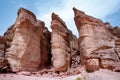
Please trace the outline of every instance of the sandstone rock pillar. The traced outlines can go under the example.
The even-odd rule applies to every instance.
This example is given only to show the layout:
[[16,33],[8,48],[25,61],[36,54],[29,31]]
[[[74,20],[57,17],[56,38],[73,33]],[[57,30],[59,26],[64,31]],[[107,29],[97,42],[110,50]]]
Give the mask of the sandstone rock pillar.
[[[23,8],[20,8],[18,12],[18,16],[14,25],[10,27],[6,33],[4,35],[6,39],[7,49],[5,55],[6,53],[6,60],[7,58],[9,65],[10,63],[10,66],[14,72],[25,70],[30,71],[36,70],[45,63],[49,62],[48,61],[48,59],[46,60],[40,59],[43,57],[48,58],[48,56],[44,56],[43,54],[48,55],[49,51],[48,53],[46,47],[47,46],[51,46],[48,44],[47,43],[51,41],[45,38],[44,42],[45,41],[44,47],[41,42],[42,42],[43,37],[45,37],[44,34],[46,35],[47,32],[49,32],[45,27],[45,25],[43,21],[37,20],[35,15],[30,11],[27,10]],[[42,50],[41,49],[41,45],[42,46],[46,49],[43,50],[43,47]],[[43,51],[44,51],[45,50],[46,52],[40,52]],[[42,60],[43,60],[42,62],[41,60]]]
[[108,69],[113,70],[117,67],[116,64],[119,63],[120,63],[120,61],[117,54],[115,50],[115,41],[116,37],[113,35],[111,33],[108,29],[108,28],[105,23],[104,23],[99,19],[95,18],[85,14],[85,13],[75,8],[73,8],[75,16],[74,18],[76,26],[77,26],[77,29],[79,33],[79,39],[80,51],[82,64],[85,64],[86,66],[87,71],[94,71],[99,69],[100,68],[104,68]]
[[52,17],[51,28],[52,28],[51,41],[52,60],[53,66],[55,69],[55,71],[66,71],[70,66],[70,48],[69,33],[69,29],[68,31],[66,24],[65,26],[65,22],[63,22],[63,20],[59,18],[59,16],[54,13],[52,13]]

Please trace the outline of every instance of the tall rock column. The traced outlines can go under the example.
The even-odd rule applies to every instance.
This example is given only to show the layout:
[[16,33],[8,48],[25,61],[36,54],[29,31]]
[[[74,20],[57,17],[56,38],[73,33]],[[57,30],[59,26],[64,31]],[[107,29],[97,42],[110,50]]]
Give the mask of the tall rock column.
[[80,51],[82,64],[85,64],[86,66],[87,71],[94,71],[99,69],[100,68],[104,68],[112,70],[116,69],[116,67],[118,67],[116,64],[120,63],[120,61],[117,54],[115,50],[115,41],[116,37],[113,35],[111,33],[108,29],[108,28],[105,23],[104,23],[100,20],[93,17],[87,15],[83,12],[79,10],[78,10],[75,8],[73,8],[75,15],[74,19],[75,21],[76,26],[80,36],[79,39]]
[[55,68],[55,71],[66,71],[70,66],[70,47],[69,34],[69,30],[68,30],[66,25],[65,24],[62,19],[59,18],[59,16],[53,13],[52,14],[52,19],[51,26],[52,30],[51,39],[51,44],[52,58],[53,67]]
[[[6,33],[4,35],[6,39],[7,49],[5,55],[6,53],[6,60],[7,58],[9,65],[10,63],[10,66],[14,72],[19,71],[26,70],[31,71],[36,70],[41,66],[42,66],[41,62],[45,62],[40,60],[42,60],[41,57],[42,57],[41,52],[40,46],[42,46],[41,43],[41,39],[42,41],[41,37],[44,36],[43,32],[45,29],[45,27],[44,22],[41,21],[36,19],[36,16],[31,12],[23,8],[20,8],[18,12],[18,16],[14,25],[10,27]],[[49,56],[44,56],[47,57]],[[46,33],[45,31],[44,33]],[[46,39],[45,41],[47,41]]]

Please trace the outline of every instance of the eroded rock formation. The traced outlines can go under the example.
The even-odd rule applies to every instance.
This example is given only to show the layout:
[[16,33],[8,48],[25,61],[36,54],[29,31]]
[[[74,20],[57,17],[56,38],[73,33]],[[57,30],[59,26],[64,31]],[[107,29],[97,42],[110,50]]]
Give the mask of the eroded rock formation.
[[[118,56],[120,60],[120,28],[116,26],[117,27],[109,27],[109,31],[115,36],[117,37],[115,41],[115,50],[118,55]],[[119,64],[119,66],[120,66],[120,65]]]
[[[119,57],[120,60],[120,29],[117,25],[116,27],[110,27],[108,29],[113,35],[117,37],[115,41],[115,50]],[[106,25],[108,26],[109,25],[110,26],[110,24]]]
[[52,13],[52,17],[51,28],[52,28],[51,41],[52,59],[53,65],[55,69],[55,71],[65,71],[69,69],[71,65],[71,55],[76,54],[78,50],[78,45],[76,36],[74,36],[70,30],[69,31],[65,23],[59,16],[54,13]]
[[5,41],[4,37],[0,36],[0,69],[4,67],[2,66],[6,65],[4,64],[5,56]]
[[77,37],[72,33],[73,32],[69,30],[69,38],[70,44],[71,58],[71,68],[74,68],[80,65],[80,54],[79,50],[78,41]]
[[73,8],[75,14],[75,18],[74,18],[77,29],[79,33],[79,38],[76,37],[67,27],[65,23],[59,16],[54,13],[52,13],[52,19],[51,24],[52,32],[51,32],[45,27],[45,23],[42,21],[38,20],[34,14],[30,11],[27,10],[23,8],[19,8],[18,15],[15,23],[10,27],[8,29],[5,33],[3,37],[1,35],[0,38],[0,72],[3,71],[8,71],[8,68],[14,72],[23,71],[33,71],[38,70],[38,69],[43,67],[44,68],[47,66],[52,65],[51,71],[54,67],[54,70],[52,71],[57,71],[59,74],[59,71],[68,71],[65,73],[72,73],[72,71],[76,71],[73,73],[77,73],[81,70],[77,70],[80,69],[81,64],[86,66],[86,70],[89,71],[95,71],[101,68],[108,69],[115,71],[120,71],[120,28],[118,27],[112,27],[108,22],[104,23],[99,19],[90,16],[85,14],[85,13],[75,8]]
[[[47,43],[50,43],[50,40],[47,38],[50,37],[45,35],[50,33],[45,27],[45,26],[44,22],[41,21],[36,19],[36,16],[31,12],[23,8],[20,8],[18,12],[18,16],[14,25],[10,27],[4,35],[6,39],[7,48],[6,53],[6,58],[12,69],[12,71],[16,71],[27,70],[29,71],[36,70],[41,66],[46,65],[44,64],[48,62],[48,58],[49,50],[46,48],[50,48],[47,46],[51,46]],[[43,56],[45,60],[42,59]],[[45,41],[42,41],[43,40]],[[44,52],[41,52],[42,51]],[[47,56],[44,56],[45,55]]]
[[113,70],[119,67],[118,65],[120,62],[118,55],[115,50],[115,42],[118,38],[115,36],[109,31],[110,25],[106,25],[108,24],[102,22],[102,21],[93,17],[87,15],[83,12],[79,10],[78,10],[75,8],[73,8],[75,15],[75,19],[74,17],[75,23],[76,25],[80,36],[79,39],[80,51],[82,64],[86,65],[86,69],[89,71],[94,71],[99,69],[100,68],[104,68]]
[[52,14],[52,19],[51,26],[52,30],[51,39],[51,49],[52,53],[51,51],[52,55],[52,59],[53,65],[55,69],[55,71],[66,71],[69,67],[70,69],[70,49],[69,45],[70,47],[69,35],[68,37],[69,31],[67,28],[67,27],[63,21],[63,20],[60,19],[59,16],[53,13]]

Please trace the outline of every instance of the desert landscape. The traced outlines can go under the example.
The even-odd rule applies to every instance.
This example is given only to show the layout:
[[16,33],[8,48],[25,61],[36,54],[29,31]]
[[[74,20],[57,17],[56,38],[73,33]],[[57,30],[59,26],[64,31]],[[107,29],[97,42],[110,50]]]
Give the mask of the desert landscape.
[[[112,27],[109,22],[105,22],[105,23],[101,20],[99,19],[86,14],[82,11],[74,7],[73,8],[74,15],[74,19],[79,35],[77,38],[67,26],[65,22],[56,14],[53,12],[51,15],[51,26],[52,31],[49,31],[47,27],[45,25],[44,21],[38,20],[34,13],[26,9],[21,7],[18,11],[18,14],[15,23],[11,26],[8,29],[4,34],[3,36],[0,36],[0,80],[120,80],[120,29],[118,26]],[[71,11],[72,13],[72,8]]]

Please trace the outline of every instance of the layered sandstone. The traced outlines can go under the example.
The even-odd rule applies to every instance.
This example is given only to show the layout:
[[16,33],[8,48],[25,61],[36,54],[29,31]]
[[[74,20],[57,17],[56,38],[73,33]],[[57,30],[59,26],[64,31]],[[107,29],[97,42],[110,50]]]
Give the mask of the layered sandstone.
[[5,38],[1,36],[0,37],[0,69],[4,67],[5,63],[4,64],[5,56]]
[[[12,71],[14,71],[29,70],[27,71],[37,70],[39,67],[48,62],[48,59],[45,58],[48,58],[49,50],[45,48],[47,48],[47,46],[51,46],[48,44],[46,44],[50,42],[47,37],[48,36],[43,36],[50,33],[49,32],[45,27],[45,26],[44,22],[41,21],[36,19],[36,16],[31,12],[23,8],[20,8],[18,12],[18,16],[14,25],[10,27],[4,35],[6,39],[7,49],[5,55],[6,53],[6,59],[7,59],[9,64],[12,69]],[[47,59],[45,61],[41,58],[45,55],[47,55],[43,58]],[[40,41],[44,38],[45,38],[44,41]],[[42,42],[47,42],[45,43]],[[44,47],[45,49],[43,50]],[[41,48],[42,47],[42,50]],[[42,51],[44,52],[41,52]]]
[[54,13],[52,15],[51,29],[52,27],[51,42],[51,50],[52,58],[53,66],[55,69],[55,71],[65,71],[69,69],[71,65],[71,56],[72,58],[71,53],[72,55],[77,53],[78,49],[78,45],[76,36],[74,36],[70,30],[69,31],[65,23],[59,16]]
[[[120,28],[117,26],[114,27],[109,27],[109,31],[115,36],[119,38],[120,38]],[[109,25],[110,26],[110,24],[107,24],[107,27]]]
[[[86,70],[89,71],[95,71],[101,68],[108,69],[115,71],[120,71],[120,28],[118,27],[112,27],[108,22],[104,23],[99,19],[90,16],[85,14],[85,13],[75,8],[73,8],[75,14],[75,18],[74,18],[77,29],[79,33],[79,39],[68,29],[65,23],[59,16],[54,13],[52,13],[52,19],[51,24],[52,32],[51,32],[45,27],[45,23],[42,21],[38,20],[34,14],[30,11],[27,10],[23,8],[19,8],[18,15],[15,23],[5,32],[4,37],[0,36],[0,72],[8,71],[8,69],[12,69],[13,72],[24,71],[34,71],[39,69],[40,68],[45,68],[46,66],[53,65],[53,68],[49,69],[52,75],[52,71],[57,71],[59,74],[59,71],[67,71],[66,74],[72,74],[72,70],[76,75],[80,70],[80,66],[81,64],[86,66]],[[41,74],[44,73],[41,70]],[[44,72],[46,73],[48,70]]]
[[75,19],[74,17],[75,23],[76,25],[80,36],[79,39],[80,51],[82,64],[86,65],[86,69],[89,71],[94,71],[99,69],[100,68],[105,68],[113,70],[120,66],[117,65],[120,63],[120,59],[119,59],[118,55],[115,50],[115,45],[117,37],[112,34],[109,30],[109,28],[110,26],[105,23],[104,23],[99,19],[86,15],[85,13],[81,11],[76,9],[77,8],[73,8],[75,15]]
[[69,31],[67,28],[67,27],[61,18],[59,18],[59,16],[53,13],[52,14],[52,19],[51,26],[52,30],[51,39],[51,50],[52,58],[53,66],[55,69],[55,71],[66,71],[69,67],[70,69],[70,48],[69,45],[70,47],[69,35],[68,37]]
[[118,56],[120,60],[120,28],[118,26],[114,27],[111,27],[109,23],[106,25],[109,26],[108,30],[116,37],[115,42],[115,50],[118,55]]

